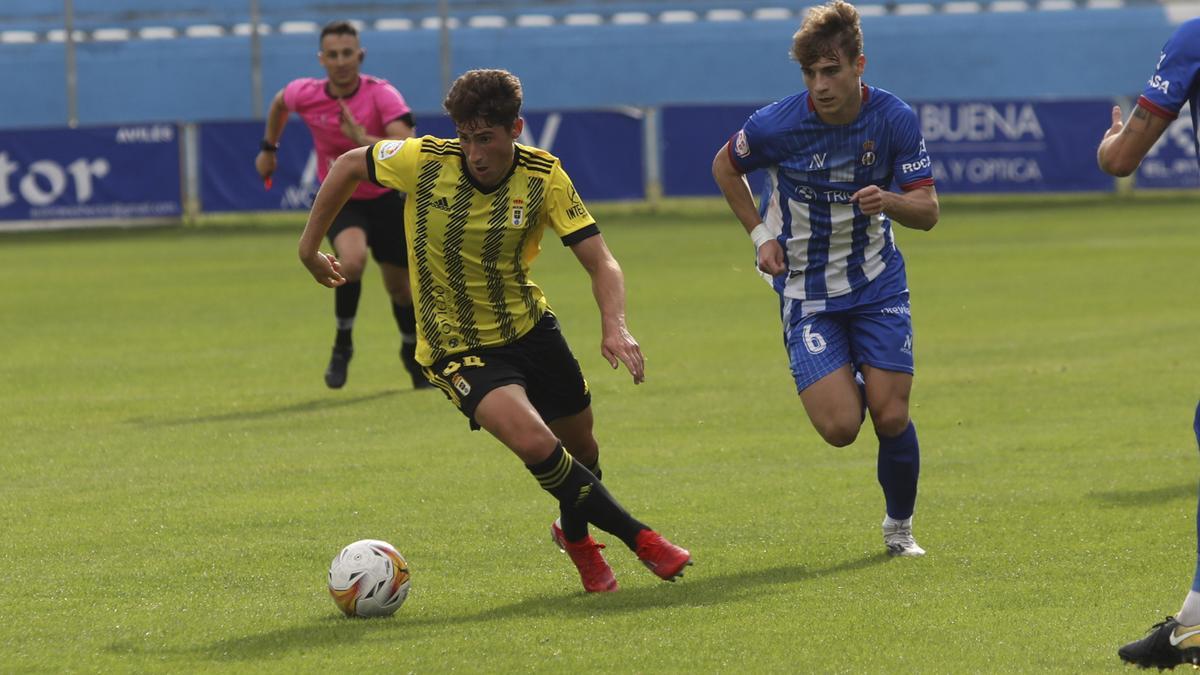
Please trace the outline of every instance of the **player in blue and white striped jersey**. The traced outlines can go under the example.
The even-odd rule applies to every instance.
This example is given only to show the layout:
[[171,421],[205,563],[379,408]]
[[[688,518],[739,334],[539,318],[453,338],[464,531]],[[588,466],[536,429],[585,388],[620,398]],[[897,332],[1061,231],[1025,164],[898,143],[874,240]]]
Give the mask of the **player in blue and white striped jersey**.
[[[855,441],[868,409],[879,441],[878,478],[885,496],[884,542],[891,554],[912,556],[925,554],[911,536],[919,470],[919,445],[908,407],[913,375],[912,328],[904,261],[895,244],[892,223],[927,231],[937,223],[939,209],[930,162],[914,111],[892,93],[861,83],[866,61],[857,9],[842,0],[811,8],[793,39],[792,56],[799,62],[807,90],[758,110],[716,155],[712,172],[733,212],[755,242],[758,267],[780,297],[783,333],[797,390],[811,422],[827,443],[841,447]],[[760,208],[756,208],[745,174],[761,168],[768,174]],[[895,182],[902,192],[890,191]]]
[[[1197,155],[1200,160],[1200,17],[1183,23],[1163,47],[1157,65],[1127,123],[1123,123],[1120,107],[1112,109],[1112,124],[1099,145],[1097,157],[1101,169],[1112,175],[1127,176],[1134,172],[1158,139],[1178,116],[1185,102],[1190,105]],[[1197,511],[1197,560],[1192,586],[1178,614],[1154,626],[1146,637],[1121,647],[1117,652],[1122,660],[1146,667],[1171,668],[1182,663],[1200,664],[1200,505]],[[1192,422],[1197,441],[1200,444],[1200,404]]]

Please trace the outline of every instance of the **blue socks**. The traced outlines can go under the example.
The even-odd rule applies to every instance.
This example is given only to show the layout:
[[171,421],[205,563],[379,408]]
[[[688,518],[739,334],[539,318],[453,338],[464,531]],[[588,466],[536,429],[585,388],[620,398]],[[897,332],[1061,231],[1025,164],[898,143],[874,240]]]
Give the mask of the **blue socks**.
[[[1200,592],[1200,500],[1198,500],[1197,513],[1197,544],[1198,548],[1196,569],[1193,581],[1192,588],[1193,592]],[[1197,440],[1198,446],[1200,446],[1200,404],[1198,404],[1194,420],[1194,430]]]
[[879,449],[877,470],[878,480],[884,492],[887,515],[895,520],[903,520],[912,517],[915,505],[919,472],[919,446],[915,427],[911,421],[908,426],[899,436],[889,438],[879,437]]

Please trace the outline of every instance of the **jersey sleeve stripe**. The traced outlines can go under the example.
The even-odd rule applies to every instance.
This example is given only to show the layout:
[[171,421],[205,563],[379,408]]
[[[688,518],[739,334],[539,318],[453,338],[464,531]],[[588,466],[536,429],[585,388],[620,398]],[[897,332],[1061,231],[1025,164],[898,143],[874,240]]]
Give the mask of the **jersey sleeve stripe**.
[[452,149],[432,150],[428,148],[422,148],[422,152],[429,155],[457,157],[462,157],[463,153],[456,149]]
[[1178,116],[1178,112],[1173,112],[1155,103],[1143,95],[1138,98],[1137,105],[1145,109],[1152,114],[1158,117],[1171,121],[1175,120]]
[[392,122],[399,121],[403,122],[410,127],[415,128],[415,118],[411,112],[406,112],[400,115],[399,115],[385,123],[385,127]]
[[431,137],[422,137],[422,152],[433,154],[450,155],[462,155],[460,145],[455,141],[445,141]]
[[374,143],[367,147],[365,155],[367,174],[371,182],[382,187],[386,187],[381,184],[377,178],[374,157],[374,150],[376,145]]
[[550,173],[553,165],[549,163],[544,163],[532,161],[523,158],[519,160],[519,164],[520,164],[534,170],[545,173]]
[[747,171],[739,162],[734,152],[734,147],[736,140],[736,133],[728,139],[727,146],[727,153],[731,163],[737,171],[743,174],[747,174]]
[[901,189],[907,192],[923,187],[935,185],[935,180],[931,177],[927,178],[924,178],[904,184],[900,185]]
[[551,175],[552,172],[549,168],[533,165],[523,161],[518,161],[518,165],[528,169],[532,173],[546,175]]
[[593,236],[601,234],[597,224],[593,223],[573,232],[561,238],[563,245],[569,247],[581,242]]
[[552,173],[553,161],[533,155],[525,151],[518,150],[518,164],[536,172],[547,174]]
[[553,161],[522,152],[521,155],[522,158],[532,165],[543,165],[547,168],[553,167]]

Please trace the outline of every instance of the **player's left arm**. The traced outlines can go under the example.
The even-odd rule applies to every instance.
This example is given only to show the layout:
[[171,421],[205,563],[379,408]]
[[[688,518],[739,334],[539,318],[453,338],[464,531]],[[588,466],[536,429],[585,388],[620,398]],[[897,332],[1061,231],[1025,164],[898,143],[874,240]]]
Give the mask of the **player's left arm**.
[[608,248],[601,234],[597,233],[569,246],[571,250],[591,277],[593,293],[601,314],[602,328],[601,352],[604,357],[615,370],[622,362],[632,375],[635,385],[644,381],[645,361],[639,345],[626,326],[624,277],[620,266]]
[[857,191],[851,198],[851,202],[858,204],[862,213],[868,216],[884,213],[894,221],[909,228],[927,231],[932,229],[939,219],[940,209],[935,187],[931,185],[923,185],[902,193],[897,193],[885,190],[875,185],[871,185]]
[[915,112],[905,104],[892,109],[888,117],[895,154],[891,157],[892,173],[902,192],[893,192],[875,184],[868,185],[853,193],[850,201],[856,204],[863,215],[874,216],[882,213],[905,227],[926,231],[931,230],[937,223],[940,213],[933,172],[933,163],[926,149]]
[[1135,171],[1157,141],[1171,124],[1172,119],[1152,113],[1146,108],[1136,104],[1127,123],[1122,123],[1122,115],[1119,105],[1112,108],[1112,125],[1106,132],[1097,150],[1097,159],[1099,166],[1104,172],[1117,177],[1129,176]]

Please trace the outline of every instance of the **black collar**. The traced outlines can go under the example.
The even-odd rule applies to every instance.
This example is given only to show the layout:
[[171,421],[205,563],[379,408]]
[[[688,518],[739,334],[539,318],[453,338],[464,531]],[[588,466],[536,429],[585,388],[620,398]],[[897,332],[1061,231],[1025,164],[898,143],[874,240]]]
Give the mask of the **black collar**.
[[324,92],[328,98],[335,100],[342,99],[349,99],[356,95],[361,88],[362,79],[361,74],[355,87],[349,94],[342,96],[336,96],[331,93],[328,79],[325,81]]

